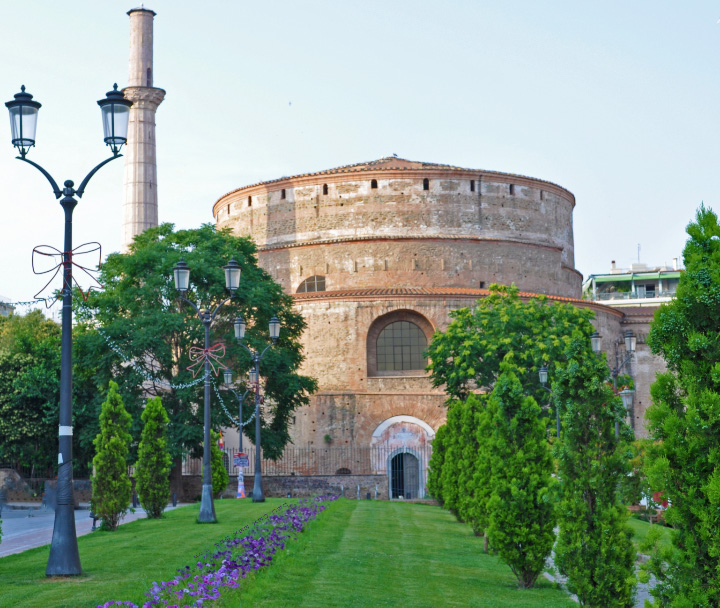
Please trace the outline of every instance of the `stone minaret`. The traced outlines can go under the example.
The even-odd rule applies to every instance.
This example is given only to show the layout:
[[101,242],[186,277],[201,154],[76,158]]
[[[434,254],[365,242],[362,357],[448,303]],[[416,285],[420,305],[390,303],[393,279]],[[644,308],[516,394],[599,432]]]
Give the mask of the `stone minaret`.
[[148,228],[158,226],[157,175],[155,133],[155,112],[165,96],[165,90],[153,87],[153,20],[156,12],[145,8],[136,8],[129,11],[130,27],[129,86],[123,90],[125,97],[133,102],[130,112],[125,165],[125,194],[122,242],[122,251],[126,253],[134,237]]

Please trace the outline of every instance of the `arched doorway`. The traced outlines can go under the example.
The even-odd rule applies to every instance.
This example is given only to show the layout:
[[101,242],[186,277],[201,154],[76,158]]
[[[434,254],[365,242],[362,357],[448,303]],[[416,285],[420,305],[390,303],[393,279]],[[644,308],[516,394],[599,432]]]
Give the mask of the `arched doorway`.
[[400,452],[391,457],[390,462],[390,498],[395,499],[401,498],[408,499],[415,499],[420,497],[420,462],[416,456],[409,452]]

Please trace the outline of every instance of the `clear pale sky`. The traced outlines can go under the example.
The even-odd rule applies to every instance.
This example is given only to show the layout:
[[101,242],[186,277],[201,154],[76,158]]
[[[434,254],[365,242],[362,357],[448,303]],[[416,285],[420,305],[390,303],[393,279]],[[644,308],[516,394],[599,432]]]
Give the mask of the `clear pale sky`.
[[[258,181],[380,158],[394,153],[403,158],[523,174],[556,182],[575,193],[576,267],[585,275],[607,271],[613,258],[623,268],[640,259],[653,266],[681,256],[686,227],[701,202],[718,210],[720,6],[712,1],[468,1],[219,1],[152,0],[145,5],[156,11],[154,84],[168,92],[157,114],[159,218],[186,229],[212,220],[211,204],[226,191]],[[106,156],[97,102],[114,83],[127,85],[130,2],[28,0],[2,3],[0,10],[0,79],[3,101],[9,101],[23,83],[41,104],[36,145],[29,157],[47,168],[57,180],[81,180],[87,171]],[[15,301],[30,299],[45,282],[32,274],[30,260],[33,245],[62,246],[63,215],[43,175],[14,158],[7,118],[0,133],[1,216],[0,227],[0,293]],[[99,240],[105,253],[119,250],[124,162],[117,159],[95,175],[75,212],[75,244]]]

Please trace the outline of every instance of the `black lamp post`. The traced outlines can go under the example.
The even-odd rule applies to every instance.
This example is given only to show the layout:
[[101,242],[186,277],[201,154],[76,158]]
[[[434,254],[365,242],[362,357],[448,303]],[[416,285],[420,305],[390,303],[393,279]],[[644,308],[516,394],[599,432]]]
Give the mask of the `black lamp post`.
[[[610,370],[613,381],[613,392],[621,397],[625,411],[630,413],[631,426],[634,430],[634,411],[632,411],[633,406],[634,390],[626,388],[618,392],[617,385],[617,377],[625,366],[631,361],[636,349],[636,343],[637,339],[631,329],[624,332],[623,338],[616,343],[615,360],[616,365]],[[592,345],[592,350],[597,354],[601,353],[601,337],[598,332],[594,332],[591,337]],[[617,349],[617,343],[624,342],[625,348],[625,354],[621,357]],[[615,422],[615,436],[619,437],[619,421]]]
[[[239,443],[239,452],[243,453],[243,432],[244,426],[242,421],[243,419],[243,404],[248,394],[252,391],[255,392],[253,387],[247,389],[241,397],[231,386],[233,381],[232,372],[229,368],[226,368],[223,373],[224,377],[224,383],[227,389],[232,392],[234,396],[238,399],[239,404],[238,419]],[[238,488],[244,476],[243,467],[238,467]]]
[[260,374],[259,370],[261,361],[270,347],[276,344],[280,330],[280,320],[274,315],[269,322],[269,334],[272,342],[260,352],[249,347],[244,343],[246,324],[243,318],[239,316],[234,323],[235,335],[240,345],[244,347],[251,356],[252,366],[249,374],[250,384],[254,387],[255,397],[255,470],[252,502],[265,502],[262,485],[261,464],[261,429],[259,408],[260,404],[259,380]]
[[197,522],[204,523],[217,523],[212,493],[212,485],[210,447],[210,392],[211,384],[208,351],[210,347],[210,327],[220,309],[231,300],[238,288],[241,274],[241,268],[235,260],[231,259],[224,268],[225,272],[226,288],[231,292],[231,296],[220,303],[211,313],[209,309],[203,309],[184,296],[189,289],[190,269],[182,258],[173,269],[175,285],[180,294],[180,299],[192,306],[205,329],[204,352],[204,425],[203,460],[203,480],[200,511]]
[[72,454],[72,215],[78,202],[75,197],[81,198],[90,179],[104,165],[121,156],[120,149],[126,142],[129,110],[132,102],[125,99],[115,84],[113,91],[108,92],[105,99],[98,101],[102,113],[105,141],[112,151],[113,155],[93,168],[85,177],[78,189],[74,189],[74,181],[66,180],[62,191],[51,175],[40,165],[26,158],[29,151],[35,144],[37,117],[41,104],[33,100],[23,85],[12,101],[5,103],[10,115],[12,143],[21,154],[17,158],[37,168],[50,182],[55,198],[59,200],[64,212],[63,282],[61,291],[62,307],[61,368],[59,417],[59,441],[57,495],[53,535],[46,572],[46,576],[72,576],[82,574],[78,549],[74,513]]

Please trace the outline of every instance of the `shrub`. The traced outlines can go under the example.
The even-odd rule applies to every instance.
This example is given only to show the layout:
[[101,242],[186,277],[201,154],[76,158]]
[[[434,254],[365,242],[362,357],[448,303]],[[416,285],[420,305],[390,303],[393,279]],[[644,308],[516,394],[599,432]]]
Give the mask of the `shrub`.
[[142,420],[144,424],[138,451],[138,462],[136,468],[136,488],[140,502],[146,512],[148,518],[161,518],[170,497],[170,487],[169,474],[172,463],[167,444],[167,429],[169,418],[159,396],[148,400],[146,407],[142,414]]
[[219,434],[211,430],[211,469],[212,479],[213,495],[217,496],[227,488],[229,481],[229,476],[223,458],[223,453],[218,446]]
[[93,511],[102,521],[103,529],[116,530],[120,520],[128,510],[131,496],[131,482],[128,475],[126,459],[131,439],[129,431],[131,424],[131,417],[124,408],[122,399],[118,392],[118,385],[110,380],[108,395],[102,406],[100,417],[100,432],[94,440],[96,455],[93,460],[94,472],[92,479],[92,492],[91,507]]

